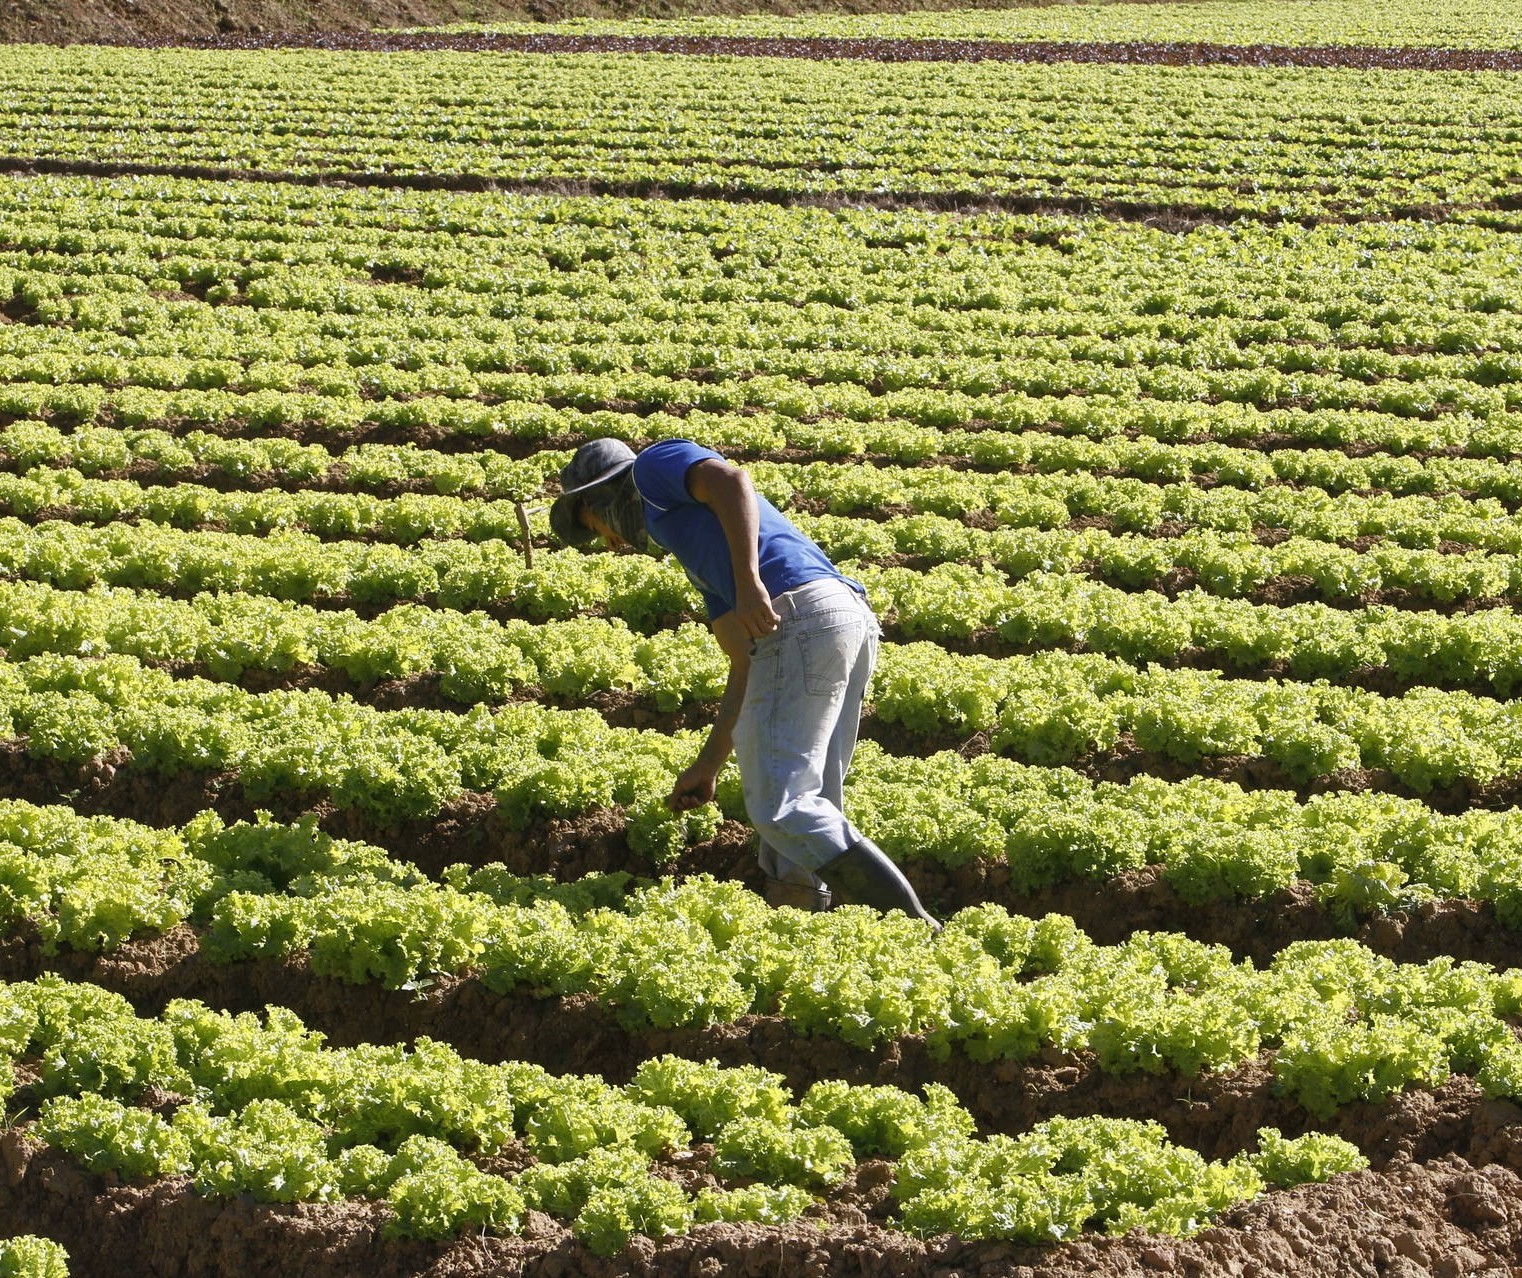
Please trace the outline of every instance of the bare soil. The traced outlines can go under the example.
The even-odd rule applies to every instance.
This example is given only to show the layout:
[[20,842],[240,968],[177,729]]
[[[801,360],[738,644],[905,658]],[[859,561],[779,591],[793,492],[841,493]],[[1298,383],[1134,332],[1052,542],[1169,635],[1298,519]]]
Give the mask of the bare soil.
[[[1254,899],[1219,899],[1202,906],[1182,899],[1156,865],[1105,880],[1072,880],[1035,892],[1015,890],[1007,863],[975,860],[952,868],[929,860],[906,862],[904,870],[928,906],[944,913],[987,901],[1030,915],[1068,914],[1099,944],[1119,943],[1136,930],[1177,931],[1263,964],[1292,941],[1349,936],[1398,961],[1423,962],[1442,954],[1504,967],[1522,966],[1522,934],[1499,925],[1491,903],[1466,900],[1428,901],[1413,909],[1377,913],[1347,925],[1320,905],[1308,883]],[[260,802],[283,821],[311,814],[328,834],[377,844],[436,878],[447,865],[500,863],[515,874],[545,874],[570,882],[591,873],[627,872],[638,878],[708,874],[743,882],[758,892],[764,886],[745,826],[726,820],[713,840],[691,847],[673,864],[658,866],[628,848],[622,812],[611,808],[572,819],[540,819],[522,831],[510,828],[491,794],[464,792],[435,817],[387,825],[299,794]],[[0,796],[42,803],[66,801],[81,812],[126,817],[161,827],[183,824],[202,810],[213,809],[229,821],[253,819],[257,806],[243,792],[236,775],[187,772],[170,778],[135,770],[125,752],[79,765],[30,758],[15,741],[0,744]]]
[[[1435,1091],[1418,1090],[1343,1107],[1329,1121],[1317,1122],[1275,1087],[1270,1056],[1221,1073],[1187,1076],[1173,1072],[1118,1075],[1100,1070],[1091,1054],[1048,1049],[1030,1060],[978,1063],[957,1052],[939,1060],[919,1037],[905,1036],[868,1049],[801,1034],[781,1016],[756,1014],[711,1027],[657,1029],[629,1024],[617,1010],[589,995],[543,997],[526,990],[496,994],[471,975],[438,977],[425,991],[390,991],[373,982],[358,986],[312,972],[304,957],[219,964],[204,958],[196,930],[182,925],[157,938],[135,941],[106,956],[67,951],[48,957],[35,940],[13,935],[0,943],[0,980],[25,980],[47,971],[99,985],[125,996],[143,1016],[157,1016],[172,998],[193,998],[228,1012],[260,1011],[271,1002],[290,1009],[337,1047],[366,1042],[408,1043],[424,1035],[479,1060],[531,1060],[560,1073],[595,1073],[616,1084],[629,1081],[643,1060],[668,1052],[736,1067],[755,1064],[782,1075],[797,1096],[820,1080],[841,1079],[859,1085],[891,1085],[915,1092],[933,1081],[951,1087],[985,1133],[1018,1133],[1052,1117],[1092,1114],[1159,1121],[1173,1141],[1220,1160],[1255,1146],[1257,1129],[1271,1125],[1292,1136],[1314,1128],[1335,1133],[1359,1146],[1376,1170],[1454,1152],[1479,1166],[1499,1161],[1522,1173],[1522,1109],[1506,1101],[1487,1101],[1470,1079],[1459,1077]],[[34,1100],[23,1088],[15,1103],[24,1108]]]
[[1206,42],[1152,41],[1043,41],[659,35],[459,34],[338,33],[328,31],[305,34],[289,32],[230,34],[188,40],[194,47],[251,49],[300,47],[376,52],[452,51],[538,53],[618,53],[913,62],[1060,62],[1192,66],[1206,65],[1468,71],[1511,71],[1522,68],[1522,50],[1447,49],[1418,47],[1234,45]]
[[[784,1227],[707,1226],[671,1240],[634,1239],[622,1254],[603,1260],[589,1253],[555,1222],[535,1213],[521,1238],[468,1237],[444,1244],[380,1240],[382,1209],[370,1204],[271,1206],[198,1197],[183,1179],[123,1184],[88,1171],[11,1131],[1,1145],[6,1175],[0,1190],[0,1227],[8,1233],[41,1231],[68,1247],[73,1278],[157,1278],[161,1275],[281,1275],[285,1278],[496,1278],[507,1275],[540,1278],[827,1278],[1139,1278],[1161,1274],[1290,1278],[1459,1278],[1510,1278],[1522,1250],[1522,1183],[1513,1167],[1498,1161],[1479,1167],[1456,1155],[1336,1178],[1328,1184],[1275,1193],[1226,1213],[1215,1226],[1187,1240],[1095,1237],[1051,1248],[966,1242],[951,1235],[920,1239],[876,1225],[863,1209],[848,1206],[823,1228],[811,1220]],[[882,1164],[858,1168],[862,1202],[881,1198]]]
[[[837,12],[846,13],[897,12],[965,7],[965,0],[3,0],[0,4],[0,41],[33,41],[57,43],[115,41],[156,41],[259,36],[271,33],[351,33],[383,28],[513,20],[551,21],[577,17],[675,17],[706,14]],[[1038,7],[1063,0],[985,0],[984,8]]]

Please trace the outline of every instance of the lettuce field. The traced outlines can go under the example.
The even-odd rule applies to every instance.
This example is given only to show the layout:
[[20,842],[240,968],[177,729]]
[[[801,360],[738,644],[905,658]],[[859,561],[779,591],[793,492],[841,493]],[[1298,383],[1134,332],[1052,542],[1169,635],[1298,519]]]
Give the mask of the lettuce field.
[[[1145,1274],[1514,1278],[1522,1264],[1522,3],[1213,1],[926,14],[608,21],[144,47],[0,47],[0,915],[0,1274],[412,1276],[1131,1278]],[[556,548],[546,506],[572,450],[593,437],[693,439],[722,451],[870,592],[886,635],[846,796],[852,818],[900,864],[945,930],[854,906],[814,915],[766,906],[733,769],[711,805],[674,815],[663,802],[711,720],[727,671],[691,584],[670,559]]]

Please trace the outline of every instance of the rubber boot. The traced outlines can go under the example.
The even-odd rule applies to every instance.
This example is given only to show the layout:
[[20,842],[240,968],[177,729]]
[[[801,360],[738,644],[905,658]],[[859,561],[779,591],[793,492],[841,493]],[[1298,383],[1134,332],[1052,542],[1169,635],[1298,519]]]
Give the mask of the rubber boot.
[[865,904],[884,912],[894,909],[901,910],[912,918],[927,922],[938,932],[942,926],[924,908],[911,885],[895,864],[871,840],[863,839],[820,868],[816,872],[829,887],[838,901]]
[[779,854],[761,838],[759,832],[752,831],[749,842],[765,879],[764,898],[772,907],[789,906],[811,912],[824,912],[831,908],[832,899],[830,891],[817,877],[808,874]]
[[828,889],[779,879],[767,876],[764,893],[767,903],[774,907],[790,906],[808,912],[825,912],[831,907],[832,895]]

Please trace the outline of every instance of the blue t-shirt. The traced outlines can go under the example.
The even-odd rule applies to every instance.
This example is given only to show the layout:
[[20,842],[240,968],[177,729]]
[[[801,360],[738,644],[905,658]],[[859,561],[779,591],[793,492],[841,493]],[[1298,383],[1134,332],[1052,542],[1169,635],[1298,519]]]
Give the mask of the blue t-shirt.
[[[723,529],[713,511],[688,493],[685,476],[692,465],[706,459],[724,460],[719,453],[686,440],[667,440],[650,445],[639,453],[633,467],[633,479],[641,496],[647,529],[653,541],[671,551],[701,594],[711,620],[733,610],[736,596],[730,553]],[[802,533],[764,497],[758,493],[759,527],[759,572],[768,593],[774,597],[813,580],[828,577],[844,578],[816,543]]]

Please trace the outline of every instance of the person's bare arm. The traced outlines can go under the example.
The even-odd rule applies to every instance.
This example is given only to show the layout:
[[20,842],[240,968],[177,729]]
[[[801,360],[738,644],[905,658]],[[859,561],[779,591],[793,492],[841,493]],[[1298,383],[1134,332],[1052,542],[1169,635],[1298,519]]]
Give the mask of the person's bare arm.
[[666,802],[671,811],[684,811],[698,806],[713,799],[717,778],[733,750],[733,732],[744,700],[750,662],[750,637],[744,633],[734,612],[723,614],[711,626],[730,663],[726,685],[714,723],[696,761],[680,774]]
[[752,480],[744,470],[726,461],[710,458],[694,463],[686,473],[686,486],[690,495],[713,511],[724,533],[733,571],[736,593],[734,614],[747,638],[754,639],[773,632],[781,621],[759,576],[759,512]]

